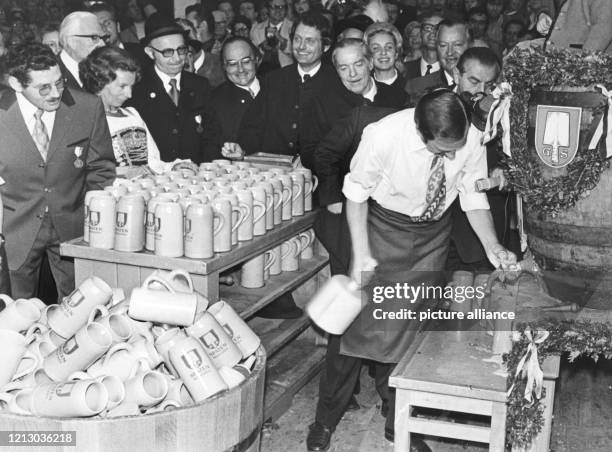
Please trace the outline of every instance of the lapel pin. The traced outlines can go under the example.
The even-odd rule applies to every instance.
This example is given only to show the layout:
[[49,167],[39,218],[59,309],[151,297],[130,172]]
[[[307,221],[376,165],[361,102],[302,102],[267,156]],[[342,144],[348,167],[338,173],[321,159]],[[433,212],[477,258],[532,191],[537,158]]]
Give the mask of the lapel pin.
[[152,99],[156,98],[156,94],[155,92],[151,92],[149,95],[151,99]]
[[77,169],[83,168],[84,164],[82,159],[80,158],[83,152],[83,148],[80,146],[76,146],[74,149],[74,153],[76,158],[74,162],[74,164],[75,168],[79,168]]

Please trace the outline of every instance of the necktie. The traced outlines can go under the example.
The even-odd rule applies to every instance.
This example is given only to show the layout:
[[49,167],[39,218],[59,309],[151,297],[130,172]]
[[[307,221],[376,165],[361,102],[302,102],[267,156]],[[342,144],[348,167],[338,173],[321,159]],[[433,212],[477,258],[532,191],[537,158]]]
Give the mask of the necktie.
[[427,64],[426,69],[426,71],[424,75],[427,75],[431,73],[432,66],[431,64]]
[[456,88],[456,84],[457,83],[453,82],[448,85],[448,89],[452,91],[453,90]]
[[254,99],[256,96],[255,92],[252,90],[253,89],[249,87],[248,90],[250,94],[250,96]]
[[177,105],[178,107],[179,97],[179,92],[177,88],[177,83],[176,79],[172,78],[169,82],[170,86],[169,95],[176,107]]
[[427,207],[421,216],[416,219],[417,222],[421,222],[438,220],[444,212],[446,197],[446,183],[444,167],[444,157],[441,155],[435,155],[431,167],[430,175],[427,188],[426,199]]
[[303,83],[305,83],[312,77],[309,74],[305,74],[303,77]]
[[34,140],[38,150],[44,162],[45,160],[46,162],[49,145],[49,138],[47,130],[41,118],[43,113],[43,109],[39,109],[34,113],[35,122],[32,134]]

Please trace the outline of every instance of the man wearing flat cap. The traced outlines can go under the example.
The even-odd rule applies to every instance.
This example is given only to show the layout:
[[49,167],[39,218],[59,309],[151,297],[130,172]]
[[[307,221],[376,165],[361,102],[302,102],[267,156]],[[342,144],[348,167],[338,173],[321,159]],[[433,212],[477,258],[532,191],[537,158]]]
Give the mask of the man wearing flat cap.
[[162,161],[173,161],[177,159],[190,159],[197,164],[220,157],[221,141],[220,127],[210,111],[209,99],[211,91],[210,83],[204,78],[184,70],[188,49],[184,30],[172,20],[159,13],[153,13],[145,24],[145,36],[142,41],[145,52],[153,62],[153,67],[144,71],[141,81],[134,87],[133,96],[129,104],[137,109],[149,128],[160,150]]

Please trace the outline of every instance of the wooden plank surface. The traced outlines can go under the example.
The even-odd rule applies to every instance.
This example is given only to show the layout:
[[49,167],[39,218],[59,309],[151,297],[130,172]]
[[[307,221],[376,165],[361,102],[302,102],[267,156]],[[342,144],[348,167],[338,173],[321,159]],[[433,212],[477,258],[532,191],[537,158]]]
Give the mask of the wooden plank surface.
[[298,339],[285,347],[268,361],[268,367],[266,371],[266,386],[264,396],[264,421],[269,420],[276,421],[290,406],[294,395],[320,371],[323,367],[326,350],[317,346],[311,341]]
[[181,268],[191,273],[205,275],[215,271],[222,271],[250,258],[262,253],[268,249],[312,227],[317,215],[317,211],[311,211],[300,217],[296,217],[284,222],[262,236],[256,237],[252,240],[247,242],[240,242],[237,246],[227,253],[218,253],[210,259],[191,259],[183,257],[177,258],[161,257],[147,251],[136,253],[121,252],[113,250],[103,250],[90,247],[79,238],[60,244],[60,255],[89,260],[126,264],[143,267],[150,267],[171,270]]
[[399,388],[418,390],[459,396],[497,401],[505,401],[506,381],[505,377],[495,373],[501,369],[497,363],[485,362],[495,356],[490,352],[492,339],[483,331],[430,331],[425,334],[424,339],[405,367],[401,369],[401,373],[395,372],[390,378],[390,385]]
[[327,258],[316,256],[312,259],[300,261],[300,270],[296,272],[282,272],[281,274],[273,276],[261,288],[247,289],[239,285],[239,282],[231,286],[219,286],[220,297],[231,304],[234,309],[240,314],[242,318],[248,318],[252,316],[259,310],[283,294],[304,283],[312,277],[327,264]]
[[248,322],[251,327],[260,338],[268,356],[271,356],[306,329],[312,324],[307,314],[297,319],[289,319],[283,320],[258,318]]

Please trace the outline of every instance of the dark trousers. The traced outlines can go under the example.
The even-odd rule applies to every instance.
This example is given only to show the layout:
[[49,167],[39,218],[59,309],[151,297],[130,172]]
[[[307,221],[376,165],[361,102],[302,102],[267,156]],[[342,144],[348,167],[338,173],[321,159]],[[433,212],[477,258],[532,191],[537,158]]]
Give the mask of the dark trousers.
[[[340,336],[330,335],[328,343],[324,369],[320,377],[319,394],[316,412],[316,421],[332,429],[336,427],[345,412],[356,385],[360,378],[362,359],[348,356],[340,355]],[[380,363],[375,363],[375,382],[377,391],[383,401],[387,401],[389,408],[384,429],[394,429],[395,390],[388,386],[389,377],[396,364]]]
[[61,257],[59,251],[60,239],[49,215],[45,215],[39,231],[31,248],[23,264],[18,268],[10,271],[11,286],[14,299],[36,297],[38,287],[39,277],[44,255],[46,254],[57,289],[58,295],[58,302],[73,291],[75,284],[73,259]]
[[329,253],[329,257],[331,274],[335,275],[339,274],[348,275],[351,256],[351,238],[345,211],[346,205],[347,204],[343,203],[343,209],[341,214],[334,214],[328,211],[326,207],[321,208],[317,220],[314,225],[314,230],[317,237]]

